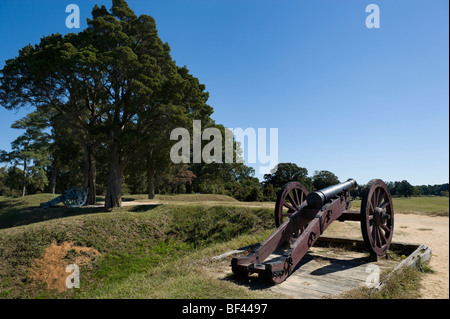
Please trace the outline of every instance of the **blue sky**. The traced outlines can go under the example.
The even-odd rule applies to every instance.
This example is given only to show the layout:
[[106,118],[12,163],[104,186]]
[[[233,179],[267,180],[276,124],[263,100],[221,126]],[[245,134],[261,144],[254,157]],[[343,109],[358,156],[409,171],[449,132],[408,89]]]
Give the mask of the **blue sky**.
[[[214,108],[213,120],[230,128],[278,128],[278,162],[293,162],[308,169],[310,176],[317,170],[330,170],[342,180],[352,177],[362,184],[375,177],[388,181],[407,180],[414,185],[447,183],[449,179],[449,3],[445,0],[413,1],[307,0],[162,0],[156,1],[128,0],[130,7],[138,14],[148,14],[155,18],[160,37],[171,46],[173,57],[181,67],[185,65],[206,87],[210,94],[209,104]],[[1,0],[0,5],[0,68],[6,59],[15,57],[22,46],[38,43],[42,36],[54,33],[78,32],[84,28],[94,4],[103,4],[109,9],[112,1],[74,0]],[[9,128],[12,122],[25,115],[27,111],[8,111],[0,107],[0,149],[10,150],[10,143],[20,132]],[[81,16],[81,29],[68,29],[65,24],[67,4],[79,4]],[[380,7],[380,29],[366,28],[366,6],[373,3]]]

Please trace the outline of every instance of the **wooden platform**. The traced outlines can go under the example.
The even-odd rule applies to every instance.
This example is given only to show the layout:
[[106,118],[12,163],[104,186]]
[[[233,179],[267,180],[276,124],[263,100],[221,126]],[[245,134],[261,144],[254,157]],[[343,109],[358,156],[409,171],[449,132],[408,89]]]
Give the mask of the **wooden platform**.
[[[409,256],[401,262],[379,256],[377,261],[371,261],[362,240],[353,239],[321,237],[302,259],[293,272],[284,282],[276,285],[271,285],[263,283],[252,275],[248,282],[240,282],[240,284],[248,285],[251,289],[269,289],[275,292],[285,294],[288,298],[303,299],[316,299],[331,298],[339,294],[361,286],[365,286],[367,280],[374,275],[373,271],[377,268],[380,272],[397,270],[402,267],[412,265],[419,259],[426,263],[431,257],[431,248],[424,245],[418,245],[392,242],[391,249],[395,254]],[[222,260],[231,259],[232,255],[241,254],[252,247],[248,246],[212,258]],[[271,255],[267,260],[276,258],[283,252],[279,251]]]
[[300,299],[320,299],[333,296],[360,286],[366,285],[366,280],[373,272],[374,267],[368,265],[376,265],[381,272],[384,269],[394,269],[398,263],[384,258],[374,262],[369,262],[367,253],[348,251],[344,251],[341,249],[330,248],[312,247],[310,251],[301,261],[292,275],[287,278],[283,283],[269,287],[274,292],[281,293],[293,298]]

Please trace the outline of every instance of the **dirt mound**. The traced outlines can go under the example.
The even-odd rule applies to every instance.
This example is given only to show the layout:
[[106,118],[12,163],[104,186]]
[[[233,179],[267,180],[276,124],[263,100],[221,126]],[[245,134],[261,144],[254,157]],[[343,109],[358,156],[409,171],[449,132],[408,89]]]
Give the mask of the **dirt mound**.
[[75,246],[73,243],[64,242],[60,245],[53,243],[47,247],[41,257],[35,260],[31,269],[31,279],[33,280],[46,282],[48,290],[57,290],[58,292],[62,292],[66,290],[66,279],[72,272],[66,272],[66,268],[68,265],[75,264],[80,268],[93,262],[100,254],[95,248]]

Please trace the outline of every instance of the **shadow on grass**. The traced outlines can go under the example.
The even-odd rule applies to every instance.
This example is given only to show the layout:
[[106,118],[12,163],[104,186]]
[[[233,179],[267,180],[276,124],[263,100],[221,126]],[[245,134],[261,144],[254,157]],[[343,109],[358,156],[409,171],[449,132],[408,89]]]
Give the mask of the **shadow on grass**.
[[163,205],[161,204],[150,204],[146,205],[137,205],[130,209],[128,210],[131,212],[145,212],[153,209],[157,207]]
[[222,280],[231,282],[237,285],[244,286],[249,289],[252,290],[265,290],[270,288],[274,286],[274,284],[268,281],[258,277],[258,276],[254,274],[247,276],[240,276],[235,274],[231,274],[220,280]]
[[63,218],[73,216],[107,212],[107,210],[103,207],[88,207],[74,208],[58,206],[45,209],[40,207],[33,206],[23,207],[18,207],[14,203],[2,202],[0,205],[0,229],[2,229],[20,226],[36,223],[49,220]]

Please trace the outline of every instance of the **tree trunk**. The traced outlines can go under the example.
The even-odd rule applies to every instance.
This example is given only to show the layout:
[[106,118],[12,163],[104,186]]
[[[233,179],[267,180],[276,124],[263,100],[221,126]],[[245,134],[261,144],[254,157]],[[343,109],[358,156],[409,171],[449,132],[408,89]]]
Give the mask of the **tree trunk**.
[[27,167],[27,161],[28,160],[24,159],[24,166],[23,173],[22,190],[22,197],[24,197],[26,193],[26,177],[27,173],[26,175]]
[[50,184],[50,192],[53,194],[55,194],[56,188],[56,184],[57,170],[56,165],[54,160],[52,167],[52,170]]
[[154,170],[150,168],[147,169],[148,193],[148,199],[154,199],[155,194],[154,175]]
[[83,187],[87,192],[87,200],[86,205],[94,205],[96,202],[96,161],[93,154],[85,147],[84,154],[84,158],[85,162],[84,169],[84,182]]
[[192,183],[188,183],[187,185],[186,183],[186,194],[192,194]]
[[122,177],[122,169],[117,156],[113,156],[112,159],[109,177],[107,192],[105,198],[105,208],[121,207],[122,203],[121,195]]

